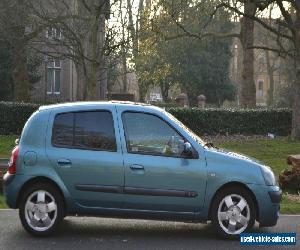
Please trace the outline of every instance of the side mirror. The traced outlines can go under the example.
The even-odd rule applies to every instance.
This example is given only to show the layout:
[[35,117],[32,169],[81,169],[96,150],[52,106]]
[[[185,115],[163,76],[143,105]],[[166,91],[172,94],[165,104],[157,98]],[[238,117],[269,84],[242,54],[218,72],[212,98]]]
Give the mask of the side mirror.
[[183,152],[186,154],[192,154],[192,147],[190,143],[189,142],[185,142],[184,144],[184,148]]
[[179,140],[179,149],[182,155],[189,157],[194,155],[192,154],[194,154],[193,149],[190,143],[188,142],[184,142],[183,140]]
[[194,149],[190,143],[189,142],[185,142],[184,145],[184,152],[183,150],[184,155],[190,158],[194,159],[198,159],[199,157],[198,152],[195,150]]

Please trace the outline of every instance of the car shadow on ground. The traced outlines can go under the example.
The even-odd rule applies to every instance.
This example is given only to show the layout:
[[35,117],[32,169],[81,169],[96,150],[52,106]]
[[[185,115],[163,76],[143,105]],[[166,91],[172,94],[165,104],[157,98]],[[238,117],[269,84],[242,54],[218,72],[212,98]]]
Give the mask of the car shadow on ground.
[[[226,240],[222,239],[217,236],[211,223],[206,224],[194,223],[173,222],[146,220],[117,219],[107,218],[85,217],[66,217],[57,230],[53,235],[46,237],[34,237],[30,235],[23,229],[21,225],[11,224],[4,237],[0,238],[0,249],[2,250],[1,245],[7,247],[5,249],[27,249],[34,250],[43,248],[44,250],[51,249],[70,249],[74,250],[81,249],[140,249],[148,250],[157,249],[170,249],[174,250],[191,249],[240,249],[239,239],[233,240]],[[261,229],[256,226],[252,232],[268,232],[268,229]]]
[[[81,223],[66,219],[62,223],[57,233],[59,236],[63,231],[64,236],[71,235],[73,236],[80,235],[80,236],[87,235],[90,237],[99,235],[112,237],[124,235],[134,237],[146,237],[157,237],[162,238],[171,236],[176,237],[180,235],[180,237],[194,237],[217,238],[217,237],[211,224],[199,224],[176,222],[171,222],[149,221],[145,220],[139,221],[140,220],[115,219],[111,219],[99,220],[99,223],[89,223]],[[105,223],[107,221],[110,223]]]
[[[92,237],[107,237],[111,238],[116,237],[144,238],[144,237],[153,238],[171,238],[198,239],[198,240],[202,238],[216,240],[222,240],[216,233],[211,223],[209,221],[207,224],[195,223],[171,222],[162,221],[142,220],[116,219],[110,219],[90,218],[82,217],[75,220],[67,218],[63,221],[58,230],[53,236],[58,237],[66,237],[70,236],[74,237],[78,236],[81,237],[85,236]],[[261,229],[256,225],[252,231],[253,232],[267,232],[267,229]]]

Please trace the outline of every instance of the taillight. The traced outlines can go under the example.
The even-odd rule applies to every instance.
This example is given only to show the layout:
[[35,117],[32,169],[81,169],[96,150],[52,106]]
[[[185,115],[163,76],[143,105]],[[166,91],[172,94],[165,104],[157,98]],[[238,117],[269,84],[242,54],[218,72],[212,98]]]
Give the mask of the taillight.
[[9,164],[8,171],[9,174],[15,174],[16,172],[16,167],[17,159],[19,152],[19,146],[17,146],[13,149]]

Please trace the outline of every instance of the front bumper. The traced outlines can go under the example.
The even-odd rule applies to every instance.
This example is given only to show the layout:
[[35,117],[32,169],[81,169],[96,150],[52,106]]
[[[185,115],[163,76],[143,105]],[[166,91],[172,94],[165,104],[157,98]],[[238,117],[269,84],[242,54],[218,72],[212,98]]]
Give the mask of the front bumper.
[[280,207],[280,203],[282,195],[282,192],[278,186],[253,185],[252,184],[250,188],[251,188],[256,197],[258,208],[258,215],[257,219],[259,223],[260,227],[268,227],[275,226],[279,217]]
[[282,190],[278,190],[280,191],[270,191],[268,192],[272,203],[275,204],[279,204],[282,198]]

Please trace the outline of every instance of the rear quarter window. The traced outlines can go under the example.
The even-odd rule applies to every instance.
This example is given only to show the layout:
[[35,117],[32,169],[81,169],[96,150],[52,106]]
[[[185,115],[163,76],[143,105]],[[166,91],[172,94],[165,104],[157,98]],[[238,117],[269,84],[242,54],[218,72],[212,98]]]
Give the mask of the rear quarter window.
[[74,118],[74,114],[72,113],[67,113],[63,114],[60,114],[56,115],[53,126],[52,139],[52,144],[55,146],[61,146],[61,147],[65,146],[69,147],[73,145],[73,136],[74,130],[73,126]]

